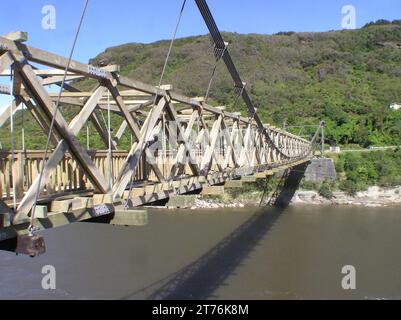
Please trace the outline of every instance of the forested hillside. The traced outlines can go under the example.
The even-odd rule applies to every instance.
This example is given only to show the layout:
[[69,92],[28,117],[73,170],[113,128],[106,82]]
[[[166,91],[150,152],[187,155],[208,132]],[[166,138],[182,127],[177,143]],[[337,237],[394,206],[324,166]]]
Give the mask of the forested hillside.
[[[288,125],[317,124],[321,118],[326,122],[326,133],[327,143],[348,144],[358,144],[364,147],[371,145],[400,145],[401,127],[401,110],[396,111],[389,108],[392,103],[401,104],[401,20],[391,22],[381,21],[369,24],[358,30],[348,30],[319,33],[294,33],[290,32],[268,35],[223,33],[225,40],[229,42],[230,52],[243,80],[247,82],[248,91],[263,121],[282,126],[285,121]],[[214,65],[211,42],[208,36],[196,36],[176,40],[166,72],[164,83],[173,84],[175,90],[191,96],[204,96]],[[121,65],[122,74],[152,84],[158,83],[169,44],[168,40],[147,44],[132,43],[110,48],[90,61],[95,65],[107,63]],[[228,110],[245,112],[245,106],[239,103],[233,108],[234,101],[232,81],[222,61],[218,67],[211,90],[211,104],[227,106]],[[7,147],[8,125],[0,129],[1,142]],[[40,129],[34,129],[31,122],[27,121],[31,133]],[[20,117],[16,115],[16,126],[20,125]],[[117,120],[113,120],[114,125],[118,125]]]
[[[224,33],[224,39],[230,43],[229,49],[253,100],[263,120],[281,126],[285,120],[288,124],[316,124],[319,119],[325,119],[327,126],[327,139],[340,144],[359,144],[363,146],[386,144],[399,144],[401,129],[401,111],[394,112],[388,107],[393,103],[401,103],[401,20],[390,23],[379,21],[358,30],[349,30],[319,33],[283,33],[271,36],[267,35]],[[208,36],[200,36],[176,40],[164,82],[173,84],[177,90],[192,96],[204,96],[214,63],[211,50],[211,44]],[[128,44],[108,49],[93,60],[93,63],[105,62],[120,64],[124,75],[157,85],[168,47],[169,41],[161,41],[151,44]],[[222,62],[216,74],[211,93],[212,101],[220,105],[225,105],[231,110],[233,103],[233,91],[232,82]],[[244,105],[237,105],[236,109],[244,110]]]

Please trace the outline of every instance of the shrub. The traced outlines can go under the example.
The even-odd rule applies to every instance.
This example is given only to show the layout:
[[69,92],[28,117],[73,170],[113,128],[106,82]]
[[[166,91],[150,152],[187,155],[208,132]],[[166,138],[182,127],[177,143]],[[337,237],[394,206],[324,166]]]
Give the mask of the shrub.
[[333,197],[333,191],[332,193],[333,184],[330,182],[326,180],[321,184],[321,185],[318,191],[319,195],[327,199],[332,199]]
[[344,180],[340,182],[339,185],[340,190],[344,191],[345,192],[349,195],[353,196],[358,190],[357,191],[357,186],[355,182],[348,180]]
[[302,180],[300,184],[300,189],[309,190],[316,190],[318,189],[316,184],[310,181],[308,181]]

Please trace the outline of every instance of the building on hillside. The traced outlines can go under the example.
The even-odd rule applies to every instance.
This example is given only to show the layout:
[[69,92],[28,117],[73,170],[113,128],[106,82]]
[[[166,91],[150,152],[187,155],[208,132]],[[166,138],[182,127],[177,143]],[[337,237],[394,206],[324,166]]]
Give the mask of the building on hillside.
[[333,153],[339,153],[341,152],[340,147],[336,146],[330,146],[330,147],[329,151]]

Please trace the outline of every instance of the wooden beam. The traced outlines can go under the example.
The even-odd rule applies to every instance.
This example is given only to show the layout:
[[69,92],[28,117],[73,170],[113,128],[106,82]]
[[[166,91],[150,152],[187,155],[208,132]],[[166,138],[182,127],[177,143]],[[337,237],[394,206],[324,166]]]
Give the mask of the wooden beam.
[[3,72],[7,67],[8,69],[13,62],[13,60],[12,58],[8,52],[4,52],[0,57],[0,72]]
[[16,109],[20,106],[20,102],[18,101],[19,102],[14,101],[12,104],[7,107],[6,108],[0,115],[0,128],[6,123],[10,116],[11,108],[13,113],[14,113]]
[[[45,70],[35,69],[34,72],[37,76],[44,77],[49,77],[64,76],[65,71],[60,69],[49,69]],[[3,71],[0,73],[0,77],[9,77],[10,75],[10,70],[6,70],[8,71]],[[78,76],[78,74],[76,73],[71,72],[67,72],[67,76]]]
[[[191,154],[192,149],[188,141],[191,132],[194,124],[198,116],[198,112],[196,109],[192,114],[189,122],[185,131],[182,128],[180,123],[177,124],[179,128],[179,132],[182,136],[183,143],[180,144],[178,151],[171,169],[170,174],[167,181],[172,181],[175,176],[177,172],[177,168],[181,165],[185,165],[184,161],[185,151],[187,151],[189,155],[189,164],[194,175],[198,176],[200,174],[199,169],[196,163]],[[169,115],[171,116],[173,121],[177,121],[173,112]]]
[[[0,229],[6,227],[10,226],[10,222],[12,218],[13,214],[13,212],[9,206],[0,198]],[[1,236],[0,239],[1,241]]]
[[226,157],[225,157],[223,165],[224,170],[227,166],[228,168],[230,156],[232,157],[232,160],[235,167],[239,167],[236,151],[233,142],[235,134],[234,130],[232,130],[231,136],[229,135],[228,128],[223,118],[221,123],[224,136],[225,140],[228,144],[228,148]]
[[[52,77],[48,77],[42,80],[42,85],[46,85],[61,84],[63,80],[64,76],[56,76]],[[69,81],[73,80],[82,79],[84,78],[84,76],[78,75],[75,75],[71,76],[67,76],[65,80],[65,81]]]
[[[40,127],[44,133],[46,136],[50,130],[50,126],[38,111],[36,107],[37,106],[34,106],[31,100],[29,100],[22,96],[17,96],[16,99],[20,99],[20,100],[27,108]],[[57,146],[58,142],[58,139],[54,132],[51,134],[51,138],[50,140],[53,145],[53,146]]]
[[[80,91],[76,91],[78,92],[62,92],[61,97],[73,97],[71,98],[90,97],[92,93],[93,92],[85,91],[87,92]],[[121,96],[124,97],[139,97],[137,98],[151,97],[151,95],[140,92],[139,91],[135,91],[135,93],[131,92],[134,90],[129,90],[131,91],[121,91]],[[59,93],[49,93],[50,98],[51,97],[58,97]],[[102,99],[107,99],[107,95],[103,95],[105,96],[102,96]],[[54,79],[52,78],[54,77],[50,78],[48,79]],[[79,76],[82,77],[84,76]]]
[[28,41],[28,34],[27,32],[23,32],[20,31],[16,32],[12,32],[5,35],[3,36],[6,38],[12,41],[20,42],[24,42]]
[[[121,197],[126,189],[137,166],[140,158],[145,150],[149,151],[146,144],[151,140],[152,136],[152,131],[156,124],[167,102],[161,98],[157,105],[152,110],[138,134],[136,134],[138,141],[134,143],[125,162],[120,170],[119,175],[114,185],[113,192],[114,197]],[[150,166],[158,167],[155,161],[150,160]],[[164,181],[164,178],[161,174],[162,180],[160,181]],[[135,127],[137,125],[133,123]]]
[[[103,124],[103,123],[98,117],[95,112],[93,112],[90,117],[90,119],[96,130],[99,134],[105,145],[108,149],[109,141],[108,130]],[[111,149],[114,150],[118,150],[118,147],[116,142],[112,139],[111,140]]]
[[[194,175],[200,175],[199,169],[196,163],[196,161],[193,157],[191,152],[192,148],[188,140],[190,136],[191,131],[195,121],[198,116],[198,111],[194,111],[191,117],[191,119],[186,129],[182,127],[180,122],[174,109],[168,102],[167,105],[167,111],[169,118],[177,124],[178,133],[181,137],[183,143],[180,145],[176,159],[177,162],[175,163],[174,170],[171,171],[171,174],[175,173],[175,169],[178,164],[182,163],[185,155],[185,149],[188,153],[189,165],[191,170]],[[172,176],[169,176],[169,182],[172,178]]]
[[[142,135],[138,125],[134,119],[130,112],[127,108],[122,98],[119,93],[119,91],[117,88],[117,82],[111,77],[107,83],[108,88],[113,98],[117,103],[127,123],[135,138],[139,142]],[[163,175],[158,167],[155,163],[154,157],[150,151],[145,147],[145,153],[148,160],[159,181],[164,181]],[[121,196],[123,191],[119,190],[119,196]],[[128,162],[128,157],[126,162],[125,161],[124,169]],[[133,157],[129,155],[129,158]],[[115,196],[117,194],[114,192]]]
[[120,73],[120,65],[113,64],[115,65],[108,65],[104,67],[103,66],[103,70],[107,70],[108,72],[115,73]]
[[118,144],[122,137],[128,125],[127,121],[125,120],[124,119],[120,126],[116,134],[113,139],[117,144]]
[[[86,102],[84,107],[83,107],[78,115],[71,121],[70,126],[72,128],[78,128],[80,125],[77,124],[85,123],[86,121],[91,115],[94,111],[102,95],[106,90],[106,88],[102,86],[99,86],[92,95]],[[75,133],[73,130],[73,134],[78,134],[79,130],[75,130]]]
[[[211,133],[209,133],[209,130],[206,121],[204,121],[203,117],[200,117],[200,121],[203,128],[201,132],[202,140],[199,141],[203,142],[205,140],[208,145],[209,146],[212,140],[211,137]],[[214,147],[212,150],[212,157],[213,159],[210,159],[209,163],[209,167],[206,168],[207,172],[202,172],[203,175],[208,173],[212,164],[212,161],[214,158],[215,163],[221,173],[223,171],[222,167],[220,163],[220,160],[218,155],[216,155],[216,151]],[[205,158],[206,152],[205,153],[203,158]],[[201,162],[201,164],[203,160],[202,158]],[[220,117],[221,116],[222,118],[222,115],[218,116]],[[207,151],[208,147],[206,147]],[[198,143],[198,138],[197,141]],[[201,169],[202,171],[202,166]]]
[[22,80],[18,73],[15,73],[13,77],[13,95],[19,95],[21,93],[22,89]]
[[[209,172],[212,161],[212,156],[215,152],[215,147],[217,140],[219,136],[219,131],[221,126],[222,118],[224,118],[220,115],[215,122],[210,133],[209,144],[207,147],[201,163],[201,171],[204,172]],[[219,160],[217,156],[216,163],[216,164],[220,169],[221,171],[221,165],[219,164]],[[200,120],[203,121],[203,125],[206,126],[206,125],[202,119]],[[207,134],[207,129],[206,132]]]
[[[47,179],[55,169],[58,163],[63,157],[68,148],[73,156],[81,166],[84,172],[92,183],[102,193],[108,193],[108,184],[103,176],[93,163],[90,157],[80,145],[76,136],[95,107],[97,102],[104,90],[104,87],[100,87],[94,94],[93,98],[89,99],[85,106],[72,122],[71,126],[69,127],[60,113],[57,114],[55,120],[55,128],[63,139],[59,143],[54,151],[46,163],[45,176],[42,180],[42,184],[39,189],[45,185]],[[54,114],[54,107],[47,93],[38,82],[36,77],[33,72],[32,68],[24,61],[20,61],[18,69],[24,81],[25,86],[30,90],[36,101],[37,105],[41,107],[50,120]],[[35,193],[39,182],[39,176],[25,195],[18,208],[17,213],[17,218],[22,215],[27,215],[34,204]]]
[[[102,211],[96,210],[97,206],[93,208],[84,208],[73,210],[67,213],[48,213],[47,218],[34,218],[34,225],[38,227],[39,231],[51,228],[54,228],[66,225],[75,222],[87,220],[93,218],[97,218],[101,216],[111,215],[114,210],[114,206],[110,204],[106,204],[101,206]],[[4,240],[13,238],[19,235],[24,235],[28,233],[29,222],[23,222],[23,223],[5,228],[0,229],[0,235],[4,237]]]
[[[109,143],[109,137],[108,132],[106,127],[105,129],[102,123],[98,118],[95,111],[93,111],[90,116],[90,119],[96,130],[99,134],[105,145],[106,146],[108,147]],[[74,92],[79,92],[81,91],[77,88],[68,84],[64,83],[64,88],[67,90]],[[112,139],[111,144],[112,151],[113,150],[118,150],[117,145]],[[87,99],[84,104],[84,102],[80,102],[80,106],[84,106],[87,101]],[[95,107],[95,108],[99,108],[99,102]],[[98,84],[94,89],[98,88]],[[57,85],[61,86],[62,85],[57,83]],[[92,91],[92,96],[93,94],[93,89]]]
[[239,162],[240,166],[244,166],[245,164],[245,157],[249,165],[251,165],[251,160],[249,156],[248,149],[248,145],[251,134],[251,123],[249,123],[246,130],[245,137],[243,137],[241,129],[239,129],[239,132],[242,139],[242,145]]

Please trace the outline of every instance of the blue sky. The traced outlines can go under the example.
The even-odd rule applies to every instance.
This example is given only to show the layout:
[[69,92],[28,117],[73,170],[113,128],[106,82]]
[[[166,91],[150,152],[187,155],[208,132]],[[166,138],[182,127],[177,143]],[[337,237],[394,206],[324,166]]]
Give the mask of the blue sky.
[[[282,31],[324,31],[341,29],[342,14],[341,10],[344,5],[353,5],[356,10],[357,28],[368,22],[382,18],[390,20],[401,19],[401,0],[251,0],[208,0],[209,5],[221,30],[242,33],[255,33],[270,34]],[[73,58],[83,62],[103,51],[108,47],[129,42],[140,42],[147,43],[162,39],[170,39],[174,28],[178,12],[183,0],[149,0],[145,1],[135,0],[90,0],[88,9]],[[29,45],[63,55],[68,56],[78,21],[85,0],[20,0],[18,1],[3,1],[0,16],[0,35],[13,31],[29,31]],[[207,30],[193,0],[187,0],[187,4],[177,37],[208,33]],[[41,11],[44,5],[53,5],[56,9],[56,30],[44,30],[41,26],[43,15]],[[0,106],[4,104],[4,98],[0,98]]]

